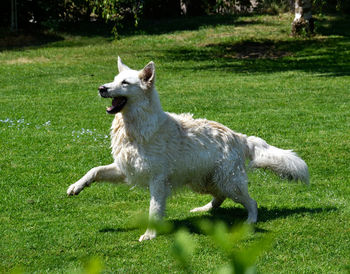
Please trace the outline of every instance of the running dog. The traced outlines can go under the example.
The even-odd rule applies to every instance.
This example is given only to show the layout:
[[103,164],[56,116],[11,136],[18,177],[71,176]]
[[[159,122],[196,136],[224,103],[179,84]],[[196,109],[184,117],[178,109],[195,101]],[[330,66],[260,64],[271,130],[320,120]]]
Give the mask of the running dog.
[[[155,88],[155,66],[153,62],[148,63],[141,71],[129,69],[118,56],[118,65],[119,73],[112,82],[103,85],[98,88],[101,98],[112,98],[112,105],[107,108],[107,113],[115,115],[111,130],[111,145],[114,162],[109,165],[92,168],[88,173],[75,183],[70,186],[67,191],[67,195],[77,195],[86,187],[95,182],[109,182],[116,183],[125,182],[131,185],[142,185],[148,187],[151,195],[149,214],[150,218],[161,219],[164,215],[166,200],[172,189],[187,185],[196,192],[213,195],[212,201],[205,205],[191,210],[191,212],[207,211],[220,206],[227,197],[245,207],[248,212],[247,223],[256,223],[258,214],[257,203],[248,195],[248,181],[246,171],[246,160],[250,160],[249,168],[268,168],[284,178],[309,182],[308,168],[305,162],[290,150],[284,150],[267,144],[263,139],[238,133],[217,122],[204,119],[194,119],[191,114],[178,114],[163,112],[158,94]],[[140,237],[139,241],[148,240],[156,238],[156,231],[150,228]]]

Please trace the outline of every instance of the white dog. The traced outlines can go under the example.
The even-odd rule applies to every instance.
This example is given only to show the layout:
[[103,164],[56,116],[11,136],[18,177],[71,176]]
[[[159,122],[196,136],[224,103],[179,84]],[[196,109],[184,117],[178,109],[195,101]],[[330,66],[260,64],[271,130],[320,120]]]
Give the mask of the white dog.
[[[133,70],[124,65],[118,56],[118,64],[119,74],[115,77],[113,82],[105,84],[99,87],[99,94],[105,98],[112,98],[112,106],[106,109],[109,114],[116,114],[111,129],[111,144],[114,163],[109,165],[96,167],[92,169],[78,181],[70,186],[67,191],[67,195],[77,195],[84,188],[95,182],[105,181],[117,183],[124,182],[133,185],[137,184],[149,187],[151,197],[149,213],[150,218],[162,218],[165,209],[166,200],[172,189],[185,185],[200,193],[210,194],[214,197],[211,202],[204,206],[191,210],[192,212],[205,211],[219,207],[227,197],[244,206],[248,212],[247,222],[253,223],[257,221],[257,203],[248,195],[248,183],[245,164],[247,158],[251,161],[249,166],[255,168],[269,168],[281,176],[291,179],[298,180],[308,183],[309,179],[308,168],[305,162],[290,150],[283,150],[270,145],[260,138],[237,133],[219,123],[203,119],[195,119],[189,114],[176,114],[163,112],[155,85],[155,67],[152,61],[140,71]],[[151,239],[157,235],[153,229],[147,229],[145,233],[140,237],[139,241]]]

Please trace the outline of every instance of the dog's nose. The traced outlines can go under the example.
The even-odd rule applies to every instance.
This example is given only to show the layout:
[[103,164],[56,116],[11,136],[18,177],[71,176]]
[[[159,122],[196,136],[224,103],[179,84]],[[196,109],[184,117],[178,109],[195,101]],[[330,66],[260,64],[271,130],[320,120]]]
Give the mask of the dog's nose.
[[101,92],[106,92],[107,90],[107,88],[103,85],[101,86],[97,89]]
[[104,98],[108,98],[109,97],[108,94],[108,88],[105,86],[103,85],[98,88],[98,89],[100,96]]

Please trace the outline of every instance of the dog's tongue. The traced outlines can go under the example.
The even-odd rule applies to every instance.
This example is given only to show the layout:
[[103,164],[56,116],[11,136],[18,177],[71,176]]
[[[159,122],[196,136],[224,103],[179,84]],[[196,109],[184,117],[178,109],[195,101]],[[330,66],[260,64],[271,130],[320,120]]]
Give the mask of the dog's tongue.
[[108,107],[107,110],[109,112],[111,112],[114,108],[118,106],[118,99],[117,98],[113,98],[112,102],[112,106]]
[[112,106],[111,106],[107,108],[107,112],[112,112],[112,111],[114,107]]
[[112,106],[111,106],[107,108],[107,112],[111,114],[114,114],[118,112],[122,109],[126,102],[126,98],[122,97],[114,97],[112,101]]

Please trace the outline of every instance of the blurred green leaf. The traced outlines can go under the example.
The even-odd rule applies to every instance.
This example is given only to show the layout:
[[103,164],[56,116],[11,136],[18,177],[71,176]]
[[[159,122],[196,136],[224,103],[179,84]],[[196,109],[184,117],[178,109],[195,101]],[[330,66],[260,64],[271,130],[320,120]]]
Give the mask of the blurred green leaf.
[[199,226],[202,231],[211,237],[220,250],[230,259],[230,265],[225,266],[219,270],[219,273],[256,273],[255,262],[258,256],[267,249],[268,249],[271,243],[271,237],[265,237],[251,245],[250,247],[242,249],[237,249],[237,245],[246,238],[253,232],[252,226],[247,224],[241,224],[229,229],[225,223],[221,222],[213,223],[207,220],[200,223]]
[[180,229],[175,235],[175,239],[173,244],[171,250],[172,253],[175,258],[183,268],[185,270],[188,272],[191,272],[191,268],[190,264],[191,258],[194,252],[195,248],[195,244],[189,233],[189,232],[184,229]]
[[131,226],[140,228],[145,230],[149,228],[149,229],[153,229],[157,231],[157,234],[163,234],[170,233],[173,229],[173,224],[167,221],[154,218],[149,219],[149,216],[146,214],[138,213],[132,218]]
[[103,268],[103,264],[101,259],[97,257],[93,257],[89,259],[89,260],[86,264],[84,268],[84,273],[89,274],[98,274],[102,273]]
[[24,269],[22,267],[18,266],[16,267],[10,271],[10,274],[21,274],[25,273]]

